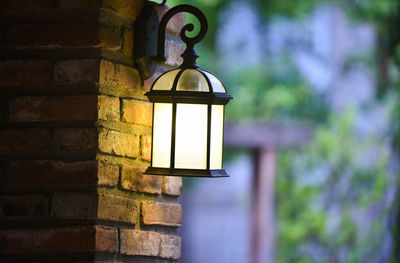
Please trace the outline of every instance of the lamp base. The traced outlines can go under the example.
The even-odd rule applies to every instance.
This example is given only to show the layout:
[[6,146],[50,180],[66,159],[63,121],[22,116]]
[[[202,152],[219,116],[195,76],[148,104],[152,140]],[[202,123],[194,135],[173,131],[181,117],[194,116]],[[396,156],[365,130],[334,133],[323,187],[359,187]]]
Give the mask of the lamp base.
[[158,175],[163,176],[169,176],[190,177],[199,177],[212,178],[225,177],[229,177],[229,176],[224,169],[203,170],[201,169],[174,169],[164,168],[148,167],[144,174]]

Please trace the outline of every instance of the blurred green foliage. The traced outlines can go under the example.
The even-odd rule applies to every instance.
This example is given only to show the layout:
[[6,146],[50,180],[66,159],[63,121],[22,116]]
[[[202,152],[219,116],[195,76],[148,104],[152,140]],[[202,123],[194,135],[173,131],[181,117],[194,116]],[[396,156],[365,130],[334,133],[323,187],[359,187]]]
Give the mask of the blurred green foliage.
[[[353,127],[355,112],[350,108],[343,114],[330,116],[326,124],[317,127],[314,141],[307,148],[295,151],[289,150],[282,153],[279,164],[280,171],[277,181],[277,205],[279,226],[277,258],[279,262],[369,262],[370,258],[375,256],[374,252],[379,249],[383,241],[388,213],[383,199],[389,178],[387,174],[389,151],[384,147],[385,141],[381,138],[374,136],[363,138],[356,134]],[[379,153],[378,159],[373,163],[367,164],[358,158],[369,152]],[[382,207],[382,213],[373,214],[377,207]],[[371,224],[370,228],[364,229],[360,226]],[[382,145],[382,149],[377,149],[375,145]],[[319,253],[314,253],[311,248]]]
[[[389,217],[394,213],[400,217],[400,211],[398,201],[394,205],[395,210],[389,208],[385,195],[388,185],[399,184],[388,174],[388,165],[390,153],[387,141],[391,140],[393,148],[400,154],[400,29],[399,0],[303,0],[299,1],[279,0],[249,0],[256,8],[260,19],[266,25],[275,19],[283,18],[295,21],[304,18],[319,5],[325,3],[334,3],[340,6],[354,22],[368,22],[375,27],[378,37],[377,49],[366,57],[349,58],[343,70],[357,63],[363,63],[376,73],[378,89],[376,100],[369,103],[383,104],[392,103],[392,117],[391,126],[387,127],[388,138],[375,134],[361,136],[355,130],[355,121],[358,113],[350,105],[345,111],[338,113],[333,111],[326,102],[325,94],[315,92],[305,81],[298,72],[291,58],[286,54],[281,54],[277,60],[266,59],[261,64],[232,69],[226,64],[222,70],[216,62],[219,57],[216,47],[217,29],[221,27],[221,15],[235,0],[199,0],[193,3],[206,13],[210,26],[206,38],[197,49],[200,56],[199,65],[221,76],[234,99],[227,107],[227,116],[230,120],[239,121],[245,119],[272,121],[303,121],[315,125],[315,138],[307,147],[296,150],[285,150],[279,154],[279,171],[276,184],[277,218],[277,239],[276,252],[277,262],[370,262],[382,254],[383,244],[387,236]],[[392,262],[400,262],[400,232],[397,218],[392,226],[394,247]],[[168,4],[173,6],[183,2],[177,0],[169,0]],[[189,16],[187,21],[194,21],[194,18]],[[371,155],[371,161],[365,160]]]

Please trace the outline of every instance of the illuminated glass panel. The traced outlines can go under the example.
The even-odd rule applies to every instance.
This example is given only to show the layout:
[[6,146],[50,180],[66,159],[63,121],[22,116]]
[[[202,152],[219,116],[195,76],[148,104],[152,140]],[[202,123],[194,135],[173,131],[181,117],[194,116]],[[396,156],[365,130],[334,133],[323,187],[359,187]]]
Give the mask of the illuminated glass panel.
[[177,70],[173,70],[166,73],[159,78],[155,83],[152,89],[153,90],[171,90],[173,85],[173,83],[177,74],[180,70],[178,68]]
[[223,142],[223,125],[224,109],[224,105],[212,105],[211,118],[211,129],[210,152],[210,169],[222,169],[222,164]]
[[168,103],[154,103],[154,113],[153,136],[152,167],[168,168],[170,167],[171,149],[172,119],[172,104]]
[[176,131],[175,164],[175,168],[190,169],[206,169],[207,141],[207,105],[197,104],[181,104],[177,103],[176,120]]
[[214,92],[226,93],[226,91],[221,81],[216,77],[212,74],[205,71],[203,71],[209,79]]

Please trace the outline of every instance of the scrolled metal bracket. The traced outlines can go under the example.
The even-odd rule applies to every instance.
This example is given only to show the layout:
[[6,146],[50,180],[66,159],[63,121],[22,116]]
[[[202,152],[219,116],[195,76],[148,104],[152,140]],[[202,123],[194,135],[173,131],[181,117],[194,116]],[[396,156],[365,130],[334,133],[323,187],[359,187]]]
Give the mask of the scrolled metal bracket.
[[[176,6],[167,11],[159,23],[154,9],[155,5],[163,6],[167,0],[164,0],[158,4],[151,2],[146,2],[141,15],[138,18],[134,25],[135,31],[135,45],[134,55],[135,63],[139,70],[142,80],[150,77],[150,59],[163,62],[166,60],[165,55],[165,47],[166,31],[167,25],[173,16],[179,13],[189,13],[195,16],[200,23],[200,29],[196,36],[191,37],[187,35],[188,32],[192,32],[195,27],[192,23],[187,24],[183,26],[179,34],[182,41],[186,43],[186,49],[182,55],[183,61],[181,68],[197,68],[196,61],[198,56],[193,47],[204,38],[208,28],[208,23],[204,14],[197,8],[190,5],[184,4]],[[157,38],[156,44],[155,42],[155,38]]]
[[182,41],[186,43],[186,49],[182,55],[184,61],[180,68],[197,68],[196,61],[198,56],[194,49],[194,45],[201,41],[204,37],[207,31],[208,27],[208,23],[206,18],[204,14],[197,8],[193,6],[184,4],[173,7],[162,18],[159,26],[158,37],[158,46],[157,59],[165,62],[165,34],[167,25],[171,18],[175,15],[182,12],[190,13],[198,19],[200,23],[200,29],[196,36],[192,37],[187,36],[187,32],[192,32],[194,29],[194,25],[191,23],[184,25],[180,32],[180,37]]

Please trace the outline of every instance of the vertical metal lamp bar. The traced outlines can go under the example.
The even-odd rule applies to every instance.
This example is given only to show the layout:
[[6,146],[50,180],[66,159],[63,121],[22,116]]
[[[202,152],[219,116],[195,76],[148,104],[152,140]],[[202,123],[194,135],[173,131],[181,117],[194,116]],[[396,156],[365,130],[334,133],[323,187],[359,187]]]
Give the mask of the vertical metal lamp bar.
[[211,124],[212,108],[212,104],[209,103],[207,109],[208,109],[207,124],[207,165],[206,169],[209,170],[210,168],[210,155],[211,155],[210,151],[211,147],[210,148],[211,140]]

